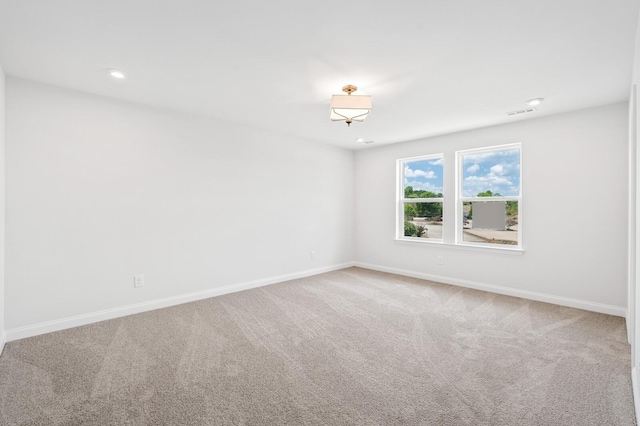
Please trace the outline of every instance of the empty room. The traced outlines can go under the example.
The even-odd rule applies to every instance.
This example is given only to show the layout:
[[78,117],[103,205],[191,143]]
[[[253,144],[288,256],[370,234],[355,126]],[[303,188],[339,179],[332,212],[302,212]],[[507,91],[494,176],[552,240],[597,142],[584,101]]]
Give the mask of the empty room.
[[86,0],[0,1],[0,425],[636,425],[640,402],[640,322],[638,198],[639,0],[495,1],[314,2]]

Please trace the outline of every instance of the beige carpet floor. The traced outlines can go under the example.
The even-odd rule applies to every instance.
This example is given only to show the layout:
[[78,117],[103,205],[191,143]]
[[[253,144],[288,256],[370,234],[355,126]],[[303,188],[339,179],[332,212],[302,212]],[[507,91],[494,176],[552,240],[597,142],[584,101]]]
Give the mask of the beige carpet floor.
[[626,341],[624,319],[616,317],[355,268],[338,271],[8,343],[0,360],[0,424],[10,425],[488,425],[635,425],[630,373],[630,348]]

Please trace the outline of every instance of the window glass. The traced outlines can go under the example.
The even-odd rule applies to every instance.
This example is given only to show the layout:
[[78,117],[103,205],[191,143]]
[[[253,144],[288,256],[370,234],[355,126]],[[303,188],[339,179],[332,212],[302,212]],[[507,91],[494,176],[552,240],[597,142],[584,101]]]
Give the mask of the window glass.
[[399,190],[398,219],[398,238],[407,239],[437,240],[442,241],[443,231],[443,157],[442,154],[408,159],[398,161],[401,186]]
[[464,213],[462,222],[463,236],[463,241],[481,243],[515,245],[519,245],[518,218],[518,201],[492,201],[484,202],[481,201],[477,202],[466,202],[463,208]]
[[508,145],[508,146],[458,152],[461,179],[458,188],[458,236],[457,241],[467,243],[476,243],[484,245],[493,244],[521,246],[521,227],[519,210],[521,199],[521,154],[519,145]]
[[437,239],[442,239],[442,229],[443,225],[442,208],[442,202],[416,203],[406,202],[404,205],[404,237],[411,237]]
[[463,154],[462,167],[462,197],[491,196],[520,196],[520,148],[513,148],[511,149],[473,154]]
[[443,191],[443,157],[404,162],[403,175],[404,198],[441,198]]

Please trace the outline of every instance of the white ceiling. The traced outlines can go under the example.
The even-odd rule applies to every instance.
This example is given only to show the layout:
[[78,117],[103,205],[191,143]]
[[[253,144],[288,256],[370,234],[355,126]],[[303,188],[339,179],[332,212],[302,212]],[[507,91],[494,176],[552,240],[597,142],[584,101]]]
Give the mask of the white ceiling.
[[[218,118],[352,149],[392,143],[626,100],[629,92],[639,0],[473,0],[319,1],[109,0],[0,0],[0,63],[6,74],[105,96]],[[373,110],[365,122],[348,125],[329,121],[329,100],[347,84],[359,86],[358,94],[372,94]],[[524,117],[507,117],[506,112],[527,107],[525,100],[536,97],[547,98],[537,111]],[[116,81],[107,75],[107,68],[120,68],[129,75],[126,81]],[[357,137],[375,141],[374,145],[357,144]]]

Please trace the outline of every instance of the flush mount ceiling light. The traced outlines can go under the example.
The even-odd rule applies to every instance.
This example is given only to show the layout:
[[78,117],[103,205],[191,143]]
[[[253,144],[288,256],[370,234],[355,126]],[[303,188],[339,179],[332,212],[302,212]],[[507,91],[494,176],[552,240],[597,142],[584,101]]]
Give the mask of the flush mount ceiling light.
[[347,95],[333,95],[331,101],[331,110],[330,119],[333,121],[345,121],[349,127],[353,121],[363,121],[369,113],[371,109],[371,96],[365,95],[353,95],[351,94],[357,90],[357,87],[352,85],[347,85],[342,88],[343,92],[347,93]]
[[536,106],[540,104],[544,101],[544,98],[534,98],[526,101],[527,104],[531,106]]
[[117,69],[109,69],[109,74],[114,78],[118,79],[122,79],[126,78],[126,74],[122,71]]

